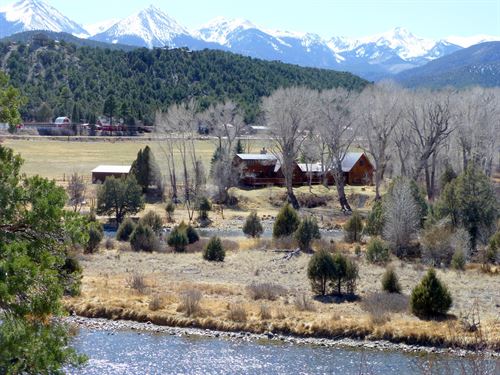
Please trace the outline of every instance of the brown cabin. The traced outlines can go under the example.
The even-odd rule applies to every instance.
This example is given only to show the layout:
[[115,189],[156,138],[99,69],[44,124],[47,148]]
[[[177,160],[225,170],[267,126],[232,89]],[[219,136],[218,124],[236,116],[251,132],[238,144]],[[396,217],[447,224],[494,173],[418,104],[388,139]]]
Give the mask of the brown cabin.
[[349,185],[373,185],[373,177],[374,169],[373,165],[368,158],[365,153],[359,152],[352,152],[346,154],[342,163],[342,168],[345,178],[346,183]]
[[[280,186],[284,185],[284,177],[281,170],[281,166],[275,155],[269,154],[264,150],[259,154],[237,154],[234,159],[233,164],[240,169],[240,184],[246,186],[255,187],[271,185],[276,185]],[[345,156],[342,167],[346,183],[350,185],[372,185],[374,167],[364,153],[349,153]],[[319,184],[323,183],[324,172],[320,163],[310,164],[302,164],[296,163],[293,175],[293,186],[307,185],[311,179],[311,184]],[[333,184],[334,180],[332,174],[326,171],[327,184]]]

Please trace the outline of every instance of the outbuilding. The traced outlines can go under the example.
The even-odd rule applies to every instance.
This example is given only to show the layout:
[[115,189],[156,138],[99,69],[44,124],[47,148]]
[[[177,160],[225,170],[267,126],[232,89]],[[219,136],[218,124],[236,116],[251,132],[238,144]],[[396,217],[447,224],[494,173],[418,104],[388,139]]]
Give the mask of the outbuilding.
[[104,183],[105,179],[112,176],[116,178],[126,177],[130,174],[131,167],[130,165],[126,166],[106,165],[101,165],[92,170],[92,183],[96,184],[97,183]]

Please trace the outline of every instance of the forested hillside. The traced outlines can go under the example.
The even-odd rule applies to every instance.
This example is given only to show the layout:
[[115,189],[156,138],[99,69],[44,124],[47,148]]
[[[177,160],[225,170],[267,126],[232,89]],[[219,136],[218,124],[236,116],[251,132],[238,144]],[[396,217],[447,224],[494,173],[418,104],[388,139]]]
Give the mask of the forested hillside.
[[24,44],[10,42],[0,43],[0,62],[9,75],[14,86],[19,87],[28,100],[21,112],[25,120],[47,116],[47,107],[53,116],[78,114],[81,118],[102,114],[105,99],[113,97],[116,103],[116,115],[121,115],[120,111],[129,113],[138,120],[152,121],[156,109],[166,109],[170,104],[192,98],[198,100],[203,108],[222,99],[233,99],[245,109],[247,122],[255,121],[261,96],[266,96],[279,87],[284,86],[302,85],[317,89],[331,88],[341,86],[352,89],[362,89],[368,82],[349,73],[306,68],[275,62],[262,61],[225,52],[208,50],[193,52],[183,49],[141,49],[126,51],[87,47],[77,47],[64,41],[56,42],[43,40]]

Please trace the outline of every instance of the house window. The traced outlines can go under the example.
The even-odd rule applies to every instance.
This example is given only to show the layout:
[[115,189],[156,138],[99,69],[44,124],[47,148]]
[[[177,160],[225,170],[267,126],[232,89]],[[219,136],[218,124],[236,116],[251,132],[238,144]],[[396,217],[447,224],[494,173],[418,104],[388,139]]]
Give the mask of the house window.
[[361,166],[364,166],[365,162],[364,164],[364,160],[361,159],[359,162],[360,167]]

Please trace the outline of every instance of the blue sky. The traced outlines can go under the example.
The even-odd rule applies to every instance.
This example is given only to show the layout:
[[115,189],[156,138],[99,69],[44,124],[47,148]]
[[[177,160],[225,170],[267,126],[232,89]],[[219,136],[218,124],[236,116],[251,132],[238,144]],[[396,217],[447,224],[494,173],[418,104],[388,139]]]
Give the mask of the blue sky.
[[[418,36],[437,38],[453,35],[467,36],[477,34],[500,35],[500,0],[287,0],[135,0],[46,0],[52,5],[69,17],[82,24],[92,23],[112,18],[122,18],[151,4],[159,7],[183,25],[194,28],[217,16],[245,18],[262,27],[295,31],[304,31],[317,33],[324,37],[341,35],[357,37],[382,32],[397,26],[405,27]],[[12,3],[8,0],[0,0],[0,6]]]

